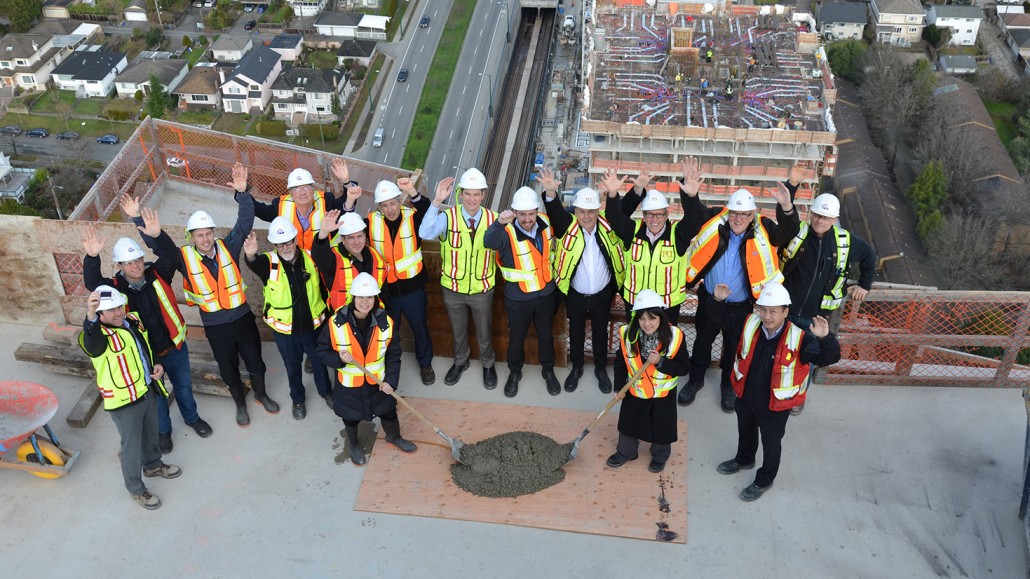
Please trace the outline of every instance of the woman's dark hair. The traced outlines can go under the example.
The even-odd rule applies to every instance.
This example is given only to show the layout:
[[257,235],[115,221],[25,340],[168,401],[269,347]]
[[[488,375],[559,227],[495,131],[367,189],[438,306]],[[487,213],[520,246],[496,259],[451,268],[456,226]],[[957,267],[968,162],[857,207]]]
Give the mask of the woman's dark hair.
[[642,315],[647,314],[659,319],[659,325],[657,332],[659,339],[659,348],[664,348],[671,342],[672,338],[671,326],[663,308],[654,307],[634,312],[630,322],[627,337],[633,351],[625,354],[632,356],[639,353],[639,340],[641,332],[639,320]]

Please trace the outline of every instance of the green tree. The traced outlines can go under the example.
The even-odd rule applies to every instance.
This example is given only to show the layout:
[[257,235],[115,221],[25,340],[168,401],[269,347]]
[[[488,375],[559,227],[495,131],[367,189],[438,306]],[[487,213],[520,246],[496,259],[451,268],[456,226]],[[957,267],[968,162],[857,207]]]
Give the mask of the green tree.
[[147,105],[147,111],[150,116],[155,119],[159,119],[163,118],[165,111],[171,108],[170,97],[164,89],[156,75],[151,75],[149,80],[150,86],[150,93]]
[[204,35],[199,35],[197,39],[197,44],[201,46],[206,46],[209,42],[207,37]]
[[947,44],[951,37],[951,29],[947,27],[938,27],[934,24],[930,24],[923,29],[922,36],[923,40],[938,49]]
[[858,78],[862,68],[863,57],[868,47],[863,40],[843,40],[830,43],[827,47],[827,56],[831,69],[835,75],[854,81]]
[[342,107],[338,93],[334,92],[331,99],[331,112],[339,117],[343,112]]
[[189,48],[193,46],[193,42],[191,38],[187,35],[184,35],[184,36],[182,40],[182,44],[184,48]]
[[138,101],[136,103],[140,103],[144,100],[145,96],[144,91],[141,89],[137,89],[134,94],[134,100]]
[[948,196],[947,177],[942,163],[936,159],[926,165],[906,192],[907,197],[913,208],[917,218],[917,231],[922,239],[928,239],[939,230],[944,221],[943,212],[945,202]]
[[1030,138],[1021,136],[1014,139],[1009,143],[1009,151],[1013,161],[1021,174],[1025,177],[1030,176]]
[[5,198],[0,203],[0,214],[7,215],[39,216],[39,213],[31,208],[22,204],[11,198]]
[[43,0],[0,0],[0,13],[10,20],[14,32],[24,32],[32,28],[36,21],[40,17],[42,10]]
[[147,32],[145,36],[145,40],[148,47],[156,47],[160,45],[163,38],[162,31],[160,27],[151,27]]

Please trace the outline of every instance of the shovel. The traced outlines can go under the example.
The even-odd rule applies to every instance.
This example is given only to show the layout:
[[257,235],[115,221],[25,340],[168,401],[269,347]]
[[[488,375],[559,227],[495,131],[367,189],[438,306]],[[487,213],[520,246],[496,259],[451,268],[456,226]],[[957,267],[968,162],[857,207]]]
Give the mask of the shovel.
[[[430,427],[433,431],[447,442],[450,446],[453,459],[458,462],[468,465],[461,460],[460,455],[461,448],[464,447],[464,443],[456,438],[451,438],[431,422],[426,417],[403,398],[398,395],[394,389],[390,394],[400,403]],[[360,369],[371,383],[378,384],[379,380],[362,365],[356,362],[352,363]]]
[[646,369],[651,365],[650,362],[645,362],[630,378],[627,382],[596,417],[571,444],[572,446],[569,454],[569,458],[566,464],[576,458],[579,446],[581,442],[589,433],[626,393],[630,386],[636,383]]

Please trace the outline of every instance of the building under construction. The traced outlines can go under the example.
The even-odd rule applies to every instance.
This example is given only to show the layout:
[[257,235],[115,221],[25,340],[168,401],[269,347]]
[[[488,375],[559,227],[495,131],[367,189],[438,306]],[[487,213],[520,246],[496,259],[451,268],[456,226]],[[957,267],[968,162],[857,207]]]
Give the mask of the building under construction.
[[647,164],[658,181],[658,189],[670,194],[670,202],[678,207],[677,191],[669,181],[681,174],[680,162],[687,156],[699,157],[705,179],[701,195],[710,203],[719,203],[740,186],[749,189],[765,209],[772,208],[771,191],[797,161],[807,168],[796,200],[803,206],[818,192],[820,176],[832,176],[836,159],[836,133],[830,114],[836,95],[832,76],[808,15],[795,15],[782,6],[736,6],[731,3],[647,2],[640,0],[591,0],[583,8],[583,116],[580,130],[591,135],[589,170],[597,181],[605,170],[614,168],[621,174],[636,174]]

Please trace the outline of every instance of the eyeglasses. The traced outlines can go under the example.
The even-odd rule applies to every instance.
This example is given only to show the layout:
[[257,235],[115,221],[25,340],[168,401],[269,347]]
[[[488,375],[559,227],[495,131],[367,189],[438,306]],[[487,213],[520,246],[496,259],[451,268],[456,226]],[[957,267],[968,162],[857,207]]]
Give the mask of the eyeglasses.
[[665,218],[668,216],[668,212],[645,212],[643,215],[644,219],[653,220],[657,220]]
[[820,215],[812,212],[811,217],[811,222],[819,221],[832,222],[836,222],[836,218]]
[[733,219],[742,220],[751,220],[754,216],[754,212],[741,212],[729,211],[729,217]]
[[279,248],[283,248],[291,246],[296,244],[296,239],[291,239],[291,240],[281,243],[277,243],[273,244],[274,247]]

